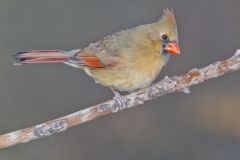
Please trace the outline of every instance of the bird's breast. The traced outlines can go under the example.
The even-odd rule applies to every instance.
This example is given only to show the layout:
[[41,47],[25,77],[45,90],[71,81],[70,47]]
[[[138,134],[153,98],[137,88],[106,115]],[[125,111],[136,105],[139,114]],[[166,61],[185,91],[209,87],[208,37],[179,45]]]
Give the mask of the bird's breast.
[[123,91],[132,91],[141,88],[143,88],[151,84],[156,77],[159,73],[164,64],[164,59],[159,55],[149,55],[149,56],[138,58],[134,61],[133,62],[123,66],[114,68],[92,69],[85,69],[88,75],[89,75],[94,78],[97,82],[105,86],[112,87],[118,90]]

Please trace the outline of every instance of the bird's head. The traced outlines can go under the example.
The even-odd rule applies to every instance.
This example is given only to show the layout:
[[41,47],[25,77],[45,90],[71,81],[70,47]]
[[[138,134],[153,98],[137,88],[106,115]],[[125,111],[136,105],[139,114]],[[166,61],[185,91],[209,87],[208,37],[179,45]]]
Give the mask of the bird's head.
[[178,44],[178,37],[177,26],[175,18],[172,10],[166,9],[163,12],[163,14],[159,21],[153,25],[153,28],[151,28],[150,36],[152,40],[153,40],[162,46],[160,46],[161,50],[160,51],[162,54],[171,55],[171,54],[178,55],[180,54],[180,48]]

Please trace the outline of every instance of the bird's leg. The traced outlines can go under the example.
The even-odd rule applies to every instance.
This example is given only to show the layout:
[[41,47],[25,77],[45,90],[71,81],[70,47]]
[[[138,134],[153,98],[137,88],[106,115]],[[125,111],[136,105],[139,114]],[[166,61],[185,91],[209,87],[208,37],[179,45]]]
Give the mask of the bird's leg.
[[120,95],[121,94],[116,91],[111,87],[111,89],[114,94],[114,98],[112,98],[116,101],[115,102],[113,106],[112,110],[116,112],[116,111],[124,109],[126,109],[128,104],[128,101],[124,96]]

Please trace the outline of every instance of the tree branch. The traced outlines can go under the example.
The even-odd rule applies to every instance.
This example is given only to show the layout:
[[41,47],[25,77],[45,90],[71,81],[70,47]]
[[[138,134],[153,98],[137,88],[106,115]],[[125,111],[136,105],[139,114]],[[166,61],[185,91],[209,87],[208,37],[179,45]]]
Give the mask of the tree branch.
[[[193,69],[183,75],[170,77],[170,78],[166,76],[164,79],[154,84],[149,87],[132,93],[125,96],[128,102],[127,109],[142,104],[146,101],[171,93],[181,91],[179,92],[190,93],[189,87],[203,82],[209,79],[216,78],[230,72],[240,70],[240,48],[233,56],[225,60],[216,62],[205,67],[200,69]],[[64,131],[71,127],[96,119],[96,118],[120,111],[119,109],[118,103],[113,100],[110,100],[99,104],[85,109],[53,120],[28,128],[23,129],[6,134],[0,135],[0,148],[4,148],[15,145],[21,143],[25,143],[37,139],[47,137],[56,133]]]

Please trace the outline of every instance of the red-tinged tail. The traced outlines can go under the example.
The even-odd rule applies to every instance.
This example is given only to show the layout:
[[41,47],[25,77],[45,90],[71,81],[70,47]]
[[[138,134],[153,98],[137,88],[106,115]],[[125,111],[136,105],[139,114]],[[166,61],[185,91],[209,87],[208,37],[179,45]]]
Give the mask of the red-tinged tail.
[[60,50],[32,50],[34,51],[20,52],[17,53],[13,56],[14,64],[17,65],[29,63],[55,63],[64,62],[68,60],[72,57],[81,50],[66,51]]

